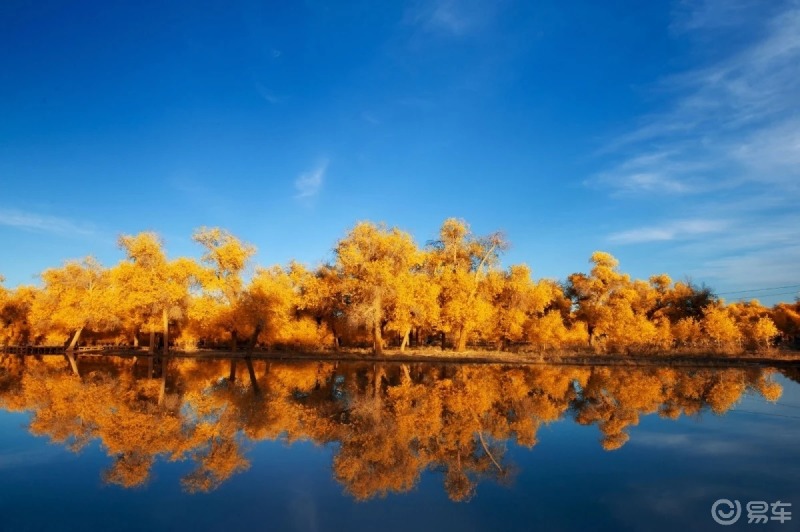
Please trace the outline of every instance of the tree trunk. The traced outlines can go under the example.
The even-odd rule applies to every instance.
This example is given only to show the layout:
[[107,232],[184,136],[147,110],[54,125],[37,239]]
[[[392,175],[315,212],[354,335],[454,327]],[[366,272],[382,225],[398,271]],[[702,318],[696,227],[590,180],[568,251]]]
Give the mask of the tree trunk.
[[445,350],[446,346],[446,336],[444,331],[443,331],[439,334],[441,334],[441,339],[440,337],[441,343],[441,350]]
[[373,337],[373,351],[375,355],[383,355],[382,325],[381,322],[383,317],[382,308],[382,294],[378,290],[374,295],[372,305]]
[[339,351],[340,347],[339,335],[337,330],[335,326],[335,322],[331,322],[330,330],[333,338],[332,342],[332,346],[334,351]]
[[249,354],[255,347],[257,343],[258,337],[262,331],[264,324],[263,320],[259,320],[254,330],[254,332],[249,341],[247,347],[247,353]]
[[169,326],[168,311],[165,307],[162,312],[163,339],[164,340],[163,351],[163,356],[166,360],[169,354]]
[[149,345],[149,350],[150,356],[148,362],[148,379],[154,377],[154,360],[156,353],[156,349],[155,340],[156,342],[155,329],[151,322],[151,327]]
[[249,374],[250,378],[251,385],[253,389],[254,394],[259,395],[260,391],[257,381],[256,376],[251,358],[248,355],[245,359]]
[[456,350],[458,352],[463,352],[466,348],[467,344],[467,340],[468,334],[464,327],[462,326],[459,331],[457,339]]
[[375,321],[373,329],[373,346],[374,354],[379,355],[383,355],[383,345],[380,327],[379,322]]
[[403,382],[406,383],[410,384],[412,379],[411,378],[410,369],[408,365],[409,364],[401,364],[401,368],[403,377]]
[[496,460],[490,451],[484,439],[483,435],[482,430],[478,431],[479,439],[482,446],[485,452],[489,457],[493,463],[502,474],[503,470],[499,463]]
[[231,351],[235,353],[237,350],[238,337],[238,333],[235,329],[231,331]]
[[[260,391],[257,381],[254,369],[250,355],[256,344],[259,335],[263,328],[264,324],[263,320],[259,320],[250,339],[247,343],[245,360],[249,374],[251,385],[255,394],[258,395]],[[232,368],[234,373],[235,369]]]
[[237,362],[235,358],[232,358],[230,362],[229,382],[231,382],[231,383],[235,382],[236,376],[236,370]]
[[158,404],[159,406],[163,406],[164,404],[166,392],[167,366],[168,361],[166,357],[163,356],[161,366],[161,379],[159,395]]
[[133,344],[134,348],[138,348],[139,346],[139,338],[138,334],[139,332],[138,330],[134,330],[133,337]]
[[73,351],[76,347],[83,331],[84,327],[79,327],[76,331],[68,347],[68,351]]
[[410,328],[409,329],[408,328],[403,336],[402,341],[400,346],[400,350],[401,352],[405,351],[406,346],[409,344]]
[[79,376],[79,373],[76,359],[74,355],[74,350],[77,345],[83,330],[83,327],[79,327],[75,333],[66,351],[66,355],[69,362],[72,370],[74,374]]
[[379,397],[382,385],[382,381],[384,374],[384,369],[383,365],[373,364],[373,397]]

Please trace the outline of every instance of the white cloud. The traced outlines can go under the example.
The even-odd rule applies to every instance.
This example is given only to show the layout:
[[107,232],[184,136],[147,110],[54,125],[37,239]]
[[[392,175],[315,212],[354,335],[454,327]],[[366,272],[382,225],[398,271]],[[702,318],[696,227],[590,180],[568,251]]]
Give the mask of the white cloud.
[[361,118],[366,122],[373,125],[378,125],[382,122],[371,113],[365,111],[361,113]]
[[428,23],[434,27],[438,27],[455,35],[460,35],[469,29],[472,21],[456,8],[456,2],[444,0],[436,3],[428,19]]
[[175,197],[181,202],[185,202],[200,208],[206,213],[211,213],[217,217],[223,218],[235,208],[231,200],[218,185],[211,185],[195,177],[190,173],[182,172],[168,178],[167,182],[179,194]]
[[615,194],[630,194],[651,193],[682,194],[691,192],[697,189],[698,185],[674,178],[674,172],[668,172],[664,166],[660,169],[646,168],[637,169],[633,168],[625,169],[620,169],[616,172],[611,172],[598,175],[594,180],[590,180],[587,184],[601,186],[610,186]]
[[631,204],[631,212],[651,217],[650,210],[668,217],[665,223],[656,223],[633,214],[627,220],[632,228],[612,234],[607,239],[618,244],[661,243],[654,251],[661,257],[683,263],[682,271],[724,290],[750,289],[756,286],[776,286],[798,282],[796,265],[800,251],[800,222],[796,206],[800,201],[800,72],[800,1],[775,2],[704,0],[681,3],[672,34],[695,48],[696,67],[665,77],[652,86],[650,96],[660,102],[660,109],[640,117],[631,127],[610,139],[598,155],[610,161],[584,183],[613,197],[621,211]]
[[65,451],[56,446],[47,446],[34,449],[5,449],[0,458],[0,471],[7,469],[12,469],[22,467],[28,467],[47,463],[52,461],[58,459],[59,455]]
[[323,185],[328,165],[328,161],[324,160],[313,169],[298,176],[294,183],[297,194],[294,196],[299,199],[315,197],[320,191]]
[[256,89],[259,94],[263,99],[269,103],[274,105],[279,104],[285,101],[285,98],[276,95],[271,91],[267,89],[262,85],[260,83],[256,83]]
[[721,220],[712,220],[694,219],[673,221],[659,226],[648,226],[616,233],[609,236],[610,241],[620,244],[628,244],[685,239],[700,235],[719,232],[725,229],[728,224]]
[[[752,251],[735,256],[729,256],[710,260],[704,264],[698,273],[710,279],[716,279],[727,283],[731,286],[745,286],[748,290],[791,285],[800,282],[796,265],[800,262],[800,245],[789,245],[770,249],[761,249]],[[762,293],[742,293],[741,297],[748,300],[752,297],[763,299],[774,296],[783,296],[779,299],[790,301],[800,294],[796,289],[766,291]],[[736,299],[739,295],[730,297]]]
[[95,230],[85,224],[81,224],[65,218],[12,209],[4,209],[0,208],[0,225],[26,230],[45,232],[68,236],[87,236],[95,234]]
[[714,29],[732,27],[743,23],[758,10],[763,10],[766,6],[760,0],[683,0],[677,4],[674,13],[674,20],[670,27],[676,33],[690,32],[702,29]]
[[[623,159],[611,168],[595,176],[589,183],[601,183],[621,191],[702,193],[712,184],[722,182],[739,185],[744,182],[796,183],[800,175],[800,118],[796,112],[800,105],[800,5],[792,3],[765,23],[755,25],[758,36],[751,43],[726,57],[706,65],[665,78],[656,87],[658,93],[672,100],[664,111],[644,116],[636,127],[610,141],[603,152],[622,155]],[[714,2],[702,2],[695,20],[685,25],[687,31],[706,32],[713,12],[724,9]],[[735,8],[726,26],[745,22]]]
[[478,31],[490,22],[497,7],[495,3],[478,0],[433,0],[435,1],[418,3],[409,10],[406,15],[406,22],[419,27],[428,32],[442,34],[454,37],[461,37],[472,34]]
[[747,173],[751,175],[753,180],[757,180],[765,183],[776,183],[787,186],[797,185],[800,174],[800,118],[792,117],[761,129],[731,147],[730,158],[740,163]]
[[754,448],[749,443],[726,440],[722,437],[716,437],[709,435],[693,435],[686,433],[677,433],[671,434],[647,432],[637,432],[630,440],[631,444],[666,450],[674,449],[678,452],[714,456],[727,455],[747,455],[753,452]]
[[[755,197],[751,200],[756,206],[723,205],[718,209],[713,209],[714,214],[739,216],[738,220],[733,220],[723,229],[709,238],[698,237],[680,242],[672,252],[678,256],[691,258],[695,264],[685,272],[693,277],[706,280],[721,291],[762,288],[795,284],[800,282],[796,265],[800,259],[800,214],[769,211],[774,198],[761,198]],[[751,294],[770,305],[778,299],[768,297],[778,293]],[[783,300],[792,300],[792,294],[780,294]],[[749,294],[741,294],[744,298]]]

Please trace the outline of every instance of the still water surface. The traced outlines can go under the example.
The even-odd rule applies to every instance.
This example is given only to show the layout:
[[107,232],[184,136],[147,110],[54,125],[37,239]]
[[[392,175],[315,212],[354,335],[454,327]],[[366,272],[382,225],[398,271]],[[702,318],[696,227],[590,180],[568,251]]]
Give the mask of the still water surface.
[[242,361],[230,382],[230,361],[172,360],[161,407],[159,403],[160,379],[146,379],[144,361],[111,359],[82,362],[80,378],[71,375],[59,357],[25,361],[9,357],[0,363],[0,530],[11,530],[327,530],[797,530],[800,519],[747,525],[746,514],[733,526],[721,527],[712,520],[710,509],[716,499],[755,501],[800,503],[800,388],[797,370],[459,365],[334,363],[253,363],[258,394]]

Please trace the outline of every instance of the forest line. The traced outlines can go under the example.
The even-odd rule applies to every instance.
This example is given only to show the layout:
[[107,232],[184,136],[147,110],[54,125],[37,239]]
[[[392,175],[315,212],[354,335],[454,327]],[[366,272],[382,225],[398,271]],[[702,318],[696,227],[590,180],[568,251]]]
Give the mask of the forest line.
[[159,235],[150,232],[121,236],[118,242],[126,257],[114,266],[104,267],[91,257],[70,261],[41,273],[41,286],[21,286],[11,290],[0,285],[0,345],[62,345],[74,347],[87,342],[111,342],[134,345],[167,329],[175,347],[190,351],[199,347],[290,349],[310,351],[370,346],[377,355],[390,348],[442,346],[460,352],[470,347],[542,351],[590,351],[598,353],[650,353],[686,350],[721,353],[771,349],[777,342],[795,342],[800,334],[800,302],[767,308],[754,301],[727,304],[708,288],[660,274],[641,281],[621,272],[614,256],[600,250],[590,256],[590,273],[573,273],[563,282],[547,279],[534,280],[529,267],[523,263],[501,268],[500,257],[509,244],[502,234],[474,235],[465,221],[452,218],[443,222],[437,240],[420,247],[406,231],[361,221],[336,243],[333,261],[312,269],[296,262],[283,266],[256,267],[251,279],[244,278],[256,249],[221,228],[200,228],[192,237],[205,250],[201,260],[183,257],[169,260]]

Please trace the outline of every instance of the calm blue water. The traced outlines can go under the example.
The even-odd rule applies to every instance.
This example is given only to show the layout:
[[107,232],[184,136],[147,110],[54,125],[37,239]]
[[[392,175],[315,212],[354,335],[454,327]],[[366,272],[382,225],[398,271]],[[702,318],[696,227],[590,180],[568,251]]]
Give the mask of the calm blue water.
[[[243,528],[250,530],[661,530],[800,530],[800,515],[787,523],[748,524],[745,515],[733,527],[721,527],[711,519],[710,507],[716,499],[800,503],[800,385],[781,374],[767,372],[766,381],[780,385],[783,394],[773,403],[749,386],[725,413],[715,415],[706,404],[697,414],[667,420],[656,413],[639,414],[638,424],[626,425],[627,442],[614,450],[603,450],[598,423],[577,424],[578,396],[558,420],[542,424],[536,432],[537,443],[530,449],[516,444],[514,438],[499,440],[486,435],[504,474],[494,474],[476,438],[474,446],[487,475],[477,475],[472,498],[455,503],[444,488],[444,466],[423,467],[414,486],[358,501],[334,473],[333,464],[342,444],[334,438],[326,442],[301,440],[288,443],[284,437],[255,440],[237,433],[241,453],[250,463],[249,469],[231,475],[209,492],[188,493],[179,480],[196,468],[196,460],[169,461],[165,455],[157,455],[146,483],[130,488],[104,482],[102,473],[114,462],[102,437],[94,437],[77,453],[46,435],[34,436],[28,430],[33,416],[66,407],[50,404],[19,412],[13,405],[0,413],[0,530],[219,530]],[[357,383],[367,372],[339,367],[313,390],[294,389],[290,400],[314,411],[330,408],[337,430],[355,425],[353,414],[345,420],[335,406],[349,412],[361,390],[369,396],[371,383]],[[418,367],[410,379],[426,385],[460,378],[446,375],[432,380]],[[390,390],[401,381],[388,370],[377,395],[391,396]],[[266,371],[258,369],[263,394],[279,394]],[[197,385],[212,396],[220,386],[213,375]],[[189,386],[180,379],[167,383],[187,400]],[[385,440],[365,438],[365,455]],[[424,448],[413,442],[410,456],[422,456]],[[309,397],[324,392],[327,398],[312,404]],[[240,378],[241,397],[248,393],[246,379]],[[22,393],[4,390],[6,401]],[[386,419],[390,408],[373,419]],[[217,382],[210,390],[203,382]],[[30,378],[25,369],[20,379]]]

